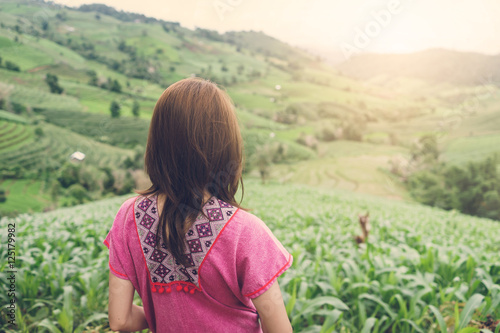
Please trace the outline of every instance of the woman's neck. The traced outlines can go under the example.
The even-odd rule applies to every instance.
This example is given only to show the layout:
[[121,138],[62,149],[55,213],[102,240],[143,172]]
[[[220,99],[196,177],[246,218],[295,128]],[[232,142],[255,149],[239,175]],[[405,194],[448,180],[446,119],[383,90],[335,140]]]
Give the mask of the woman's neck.
[[[164,204],[166,197],[165,195],[160,193],[159,195],[158,193],[157,204],[158,211],[160,211],[161,212],[163,208],[163,204]],[[203,203],[205,203],[213,196],[207,191],[205,191],[203,201]]]

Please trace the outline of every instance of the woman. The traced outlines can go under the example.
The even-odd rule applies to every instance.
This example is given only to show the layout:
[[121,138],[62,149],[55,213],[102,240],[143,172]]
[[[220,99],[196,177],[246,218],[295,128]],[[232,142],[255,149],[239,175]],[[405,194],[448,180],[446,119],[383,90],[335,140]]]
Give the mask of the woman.
[[[149,189],[128,200],[122,205],[104,242],[109,249],[109,322],[112,330],[136,331],[148,328],[153,332],[291,332],[291,327],[277,280],[278,276],[291,266],[293,259],[263,222],[255,216],[243,210],[235,200],[235,195],[242,179],[242,140],[234,108],[229,96],[212,82],[197,78],[189,78],[177,82],[164,91],[156,104],[151,122],[145,158],[145,167],[152,183]],[[135,289],[142,299],[143,307],[132,304]]]

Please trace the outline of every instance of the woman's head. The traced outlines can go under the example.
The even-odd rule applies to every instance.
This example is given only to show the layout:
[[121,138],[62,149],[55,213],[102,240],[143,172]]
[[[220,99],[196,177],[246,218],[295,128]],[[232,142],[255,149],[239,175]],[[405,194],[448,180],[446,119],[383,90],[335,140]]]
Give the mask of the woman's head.
[[214,83],[200,78],[188,78],[174,83],[165,90],[156,103],[150,126],[145,161],[145,166],[156,191],[173,198],[184,194],[188,197],[201,194],[206,190],[224,200],[233,200],[241,178],[242,166],[242,140],[234,108],[229,96]]
[[[230,97],[214,83],[200,78],[188,78],[174,83],[165,90],[156,103],[150,126],[145,158],[145,167],[153,186],[142,194],[161,194],[167,198],[160,219],[160,226],[167,222],[166,235],[168,242],[172,245],[172,233],[184,236],[186,229],[200,211],[203,203],[203,197],[206,192],[236,206],[235,195],[242,176],[242,140],[234,108]],[[181,254],[174,250],[176,258]]]

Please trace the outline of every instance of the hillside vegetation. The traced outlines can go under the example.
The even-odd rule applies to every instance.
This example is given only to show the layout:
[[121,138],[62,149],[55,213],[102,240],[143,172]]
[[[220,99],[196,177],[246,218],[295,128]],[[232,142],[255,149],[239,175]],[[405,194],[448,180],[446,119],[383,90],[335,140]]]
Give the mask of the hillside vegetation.
[[[373,194],[397,200],[419,200],[408,191],[408,175],[427,167],[412,164],[412,147],[424,135],[435,135],[440,161],[459,166],[500,152],[499,137],[500,94],[496,79],[497,57],[438,50],[431,50],[412,55],[365,55],[333,68],[313,56],[260,32],[250,31],[220,33],[200,28],[189,30],[176,23],[119,11],[104,5],[86,5],[76,9],[43,2],[0,0],[0,110],[0,161],[0,187],[6,194],[6,202],[0,202],[0,214],[28,211],[32,208],[49,209],[119,193],[133,182],[136,187],[144,186],[146,177],[139,172],[151,114],[157,99],[168,85],[185,77],[198,76],[212,80],[226,89],[235,103],[245,143],[245,174],[262,177],[264,182],[270,179]],[[22,210],[9,204],[9,198],[22,197],[24,192],[17,192],[25,181],[38,184],[39,191]],[[79,150],[88,156],[83,162],[70,161],[69,155]],[[61,174],[73,169],[72,181],[62,181]],[[68,167],[68,163],[80,163],[78,168]],[[79,196],[65,201],[63,197]],[[90,187],[91,180],[99,185]]]

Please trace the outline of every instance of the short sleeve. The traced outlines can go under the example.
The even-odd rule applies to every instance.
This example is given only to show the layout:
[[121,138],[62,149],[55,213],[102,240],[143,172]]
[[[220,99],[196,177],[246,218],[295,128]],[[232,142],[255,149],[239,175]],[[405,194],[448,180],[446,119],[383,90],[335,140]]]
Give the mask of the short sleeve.
[[259,296],[269,289],[277,278],[290,267],[293,261],[293,257],[282,245],[273,234],[269,228],[258,218],[250,214],[251,218],[246,221],[244,230],[238,242],[237,253],[237,268],[238,282],[240,286],[242,295],[246,297],[254,298]]
[[127,270],[131,265],[133,267],[127,246],[126,240],[125,225],[127,217],[133,207],[134,198],[133,198],[126,201],[120,208],[115,218],[112,226],[108,234],[103,242],[109,249],[109,262],[108,264],[111,272],[120,279],[130,280],[127,274]]

